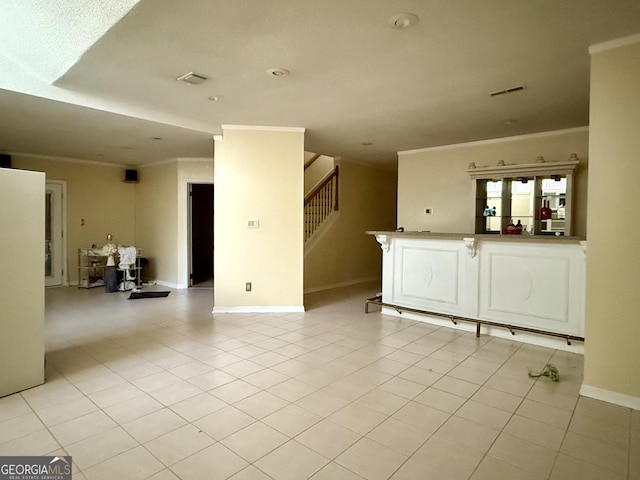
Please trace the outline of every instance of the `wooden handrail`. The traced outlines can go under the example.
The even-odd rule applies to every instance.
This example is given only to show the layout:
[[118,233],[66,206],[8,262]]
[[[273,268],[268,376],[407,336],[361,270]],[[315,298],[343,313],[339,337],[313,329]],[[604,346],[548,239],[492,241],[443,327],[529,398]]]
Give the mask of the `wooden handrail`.
[[338,184],[339,170],[339,166],[335,166],[333,171],[317,186],[307,195],[305,197],[304,201],[304,205],[306,205],[330,182],[335,178],[336,180],[336,187],[334,207],[335,210],[338,210],[339,203],[338,200],[338,190],[339,192]]
[[316,154],[308,161],[304,164],[304,170],[305,170],[311,166],[321,155],[322,154]]

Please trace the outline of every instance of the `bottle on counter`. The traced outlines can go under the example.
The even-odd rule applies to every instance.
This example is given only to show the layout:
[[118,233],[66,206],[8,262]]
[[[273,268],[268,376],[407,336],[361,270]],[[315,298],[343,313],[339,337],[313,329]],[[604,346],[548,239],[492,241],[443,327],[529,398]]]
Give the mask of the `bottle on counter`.
[[543,219],[551,219],[552,217],[552,211],[549,206],[551,202],[547,200],[543,200],[543,205],[540,212],[540,218]]
[[517,223],[514,228],[514,234],[520,235],[523,231],[523,225],[521,224],[521,220],[518,220]]
[[513,219],[510,219],[508,225],[506,226],[505,233],[508,234],[515,234],[515,230],[516,228],[513,222]]

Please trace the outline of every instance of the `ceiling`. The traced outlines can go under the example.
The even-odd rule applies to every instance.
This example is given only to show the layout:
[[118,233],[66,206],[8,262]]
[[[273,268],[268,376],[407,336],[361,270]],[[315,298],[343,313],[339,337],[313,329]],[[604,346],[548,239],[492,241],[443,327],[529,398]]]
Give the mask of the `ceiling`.
[[[305,127],[305,150],[352,159],[393,168],[399,151],[589,125],[589,46],[640,32],[640,2],[636,0],[287,0],[125,0],[118,2],[94,2],[87,0],[17,0],[4,7],[0,29],[0,152],[75,158],[136,167],[173,158],[211,158],[214,134],[222,134],[222,124]],[[393,28],[387,21],[394,15],[409,12],[420,20],[407,29]],[[189,85],[175,79],[191,70],[209,77],[201,85]],[[524,90],[491,97],[491,92],[523,86]],[[290,74],[276,77],[267,72],[274,67],[288,70]]]

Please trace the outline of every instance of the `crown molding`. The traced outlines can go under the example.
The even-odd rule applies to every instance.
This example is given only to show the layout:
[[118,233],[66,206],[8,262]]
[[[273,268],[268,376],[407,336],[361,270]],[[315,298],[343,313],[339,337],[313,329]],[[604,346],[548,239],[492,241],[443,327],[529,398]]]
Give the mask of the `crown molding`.
[[637,43],[640,43],[640,33],[625,37],[593,45],[589,47],[589,53],[592,54],[597,53],[630,45]]
[[527,164],[517,164],[488,167],[479,167],[468,169],[467,172],[472,179],[490,179],[509,178],[546,175],[571,175],[579,164],[579,160],[575,156],[576,160],[572,159],[562,162],[550,162]]
[[559,130],[513,136],[491,139],[468,142],[448,145],[438,146],[412,150],[402,151],[397,152],[398,156],[436,151],[452,149],[464,147],[469,147],[494,144],[515,141],[553,136],[567,134],[583,132],[588,132],[590,127],[586,126],[573,128],[560,130]]
[[134,166],[130,166],[106,162],[83,159],[72,158],[68,157],[63,157],[47,155],[36,154],[17,152],[8,152],[6,153],[12,156],[19,157],[31,158],[45,160],[49,160],[62,161],[66,162],[75,163],[95,165],[118,168],[124,169],[133,168],[137,168]]
[[239,130],[260,131],[287,132],[304,133],[306,129],[303,127],[288,127],[266,126],[239,125],[229,125],[223,124],[222,127],[223,131],[226,130]]

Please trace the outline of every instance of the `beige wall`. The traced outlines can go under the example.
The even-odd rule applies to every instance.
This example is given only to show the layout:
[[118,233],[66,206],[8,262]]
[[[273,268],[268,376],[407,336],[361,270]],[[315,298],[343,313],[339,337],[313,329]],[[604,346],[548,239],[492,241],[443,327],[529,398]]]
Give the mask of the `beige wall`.
[[174,161],[145,167],[138,170],[139,183],[135,185],[135,216],[136,246],[142,249],[142,256],[149,259],[149,264],[144,272],[144,280],[157,280],[169,286],[177,286],[178,280],[177,226],[178,222],[177,194],[178,190],[178,163]]
[[0,397],[44,383],[44,270],[45,178],[44,174],[1,168],[0,173],[0,223],[2,244],[0,250],[0,263],[2,270],[0,277]]
[[187,287],[187,182],[213,183],[213,159],[181,159],[153,166],[138,168],[138,178],[140,182],[136,184],[123,182],[126,168],[92,162],[75,161],[63,159],[13,154],[12,159],[13,166],[17,169],[45,172],[47,180],[61,180],[67,183],[67,269],[69,284],[76,285],[78,280],[77,263],[77,249],[105,244],[107,234],[111,233],[119,244],[136,246],[142,249],[142,255],[150,259],[149,267],[145,269],[145,278],[159,281],[170,286]]
[[333,157],[321,155],[306,169],[304,171],[304,194],[305,196],[311,192],[327,175],[327,174],[333,170],[335,162]]
[[[215,142],[215,251],[214,256],[215,310],[264,307],[302,309],[303,301],[303,187],[304,137],[303,130],[269,129],[243,129],[239,127],[223,127],[223,139]],[[261,228],[247,228],[247,220],[259,220]],[[253,292],[245,292],[245,282],[252,282]]]
[[373,236],[364,233],[370,230],[395,230],[396,189],[397,177],[396,172],[361,165],[343,158],[339,163],[340,201],[339,212],[333,214],[335,219],[324,233],[321,229],[317,234],[323,236],[316,244],[312,238],[311,247],[305,252],[304,275],[304,291],[311,291],[356,283],[381,278],[381,248]]
[[[506,138],[493,141],[468,143],[399,154],[398,173],[398,225],[408,230],[426,230],[434,232],[459,233],[474,233],[474,212],[473,183],[466,171],[472,161],[479,167],[496,165],[499,160],[503,160],[508,164],[534,163],[541,154],[548,162],[568,160],[570,153],[577,153],[581,163],[575,177],[574,216],[573,235],[586,236],[588,148],[588,130],[583,128],[536,135]],[[425,214],[425,208],[433,208],[433,215]]]
[[78,261],[78,248],[87,248],[93,245],[102,246],[106,241],[107,234],[112,234],[118,243],[128,245],[135,243],[135,184],[124,183],[125,167],[118,167],[89,162],[71,161],[63,159],[20,155],[12,155],[12,165],[17,169],[45,172],[47,180],[59,180],[67,182],[67,228],[66,233],[68,266],[67,270],[69,282],[77,285],[78,275],[77,267]]
[[637,291],[640,284],[640,253],[637,242],[640,232],[637,216],[640,205],[638,182],[640,175],[640,137],[638,130],[640,123],[640,42],[626,46],[595,52],[592,56],[590,116],[590,164],[587,265],[585,371],[583,393],[610,399],[607,395],[622,395],[621,404],[625,401],[635,408],[640,408],[640,379],[637,368],[640,363],[640,323],[638,315],[640,311],[640,296]]

